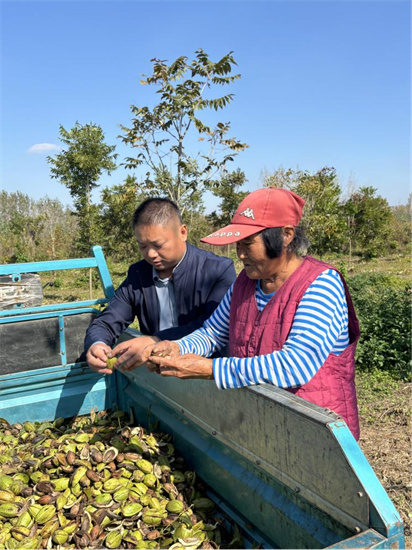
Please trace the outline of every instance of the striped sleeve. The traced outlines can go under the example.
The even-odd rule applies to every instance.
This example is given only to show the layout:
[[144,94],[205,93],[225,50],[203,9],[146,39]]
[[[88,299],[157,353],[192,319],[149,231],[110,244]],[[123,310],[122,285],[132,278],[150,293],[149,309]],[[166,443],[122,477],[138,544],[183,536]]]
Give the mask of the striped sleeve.
[[219,350],[227,344],[229,340],[229,329],[230,307],[231,299],[233,291],[233,283],[224,296],[221,302],[208,320],[206,320],[201,328],[181,339],[176,341],[179,346],[181,354],[194,353],[206,357],[210,357],[214,352]]
[[348,312],[344,287],[339,275],[335,270],[329,269],[323,272],[307,289],[296,311],[294,320],[288,338],[281,350],[269,354],[247,358],[219,358],[213,359],[214,380],[220,389],[235,388],[265,383],[284,388],[301,386],[309,381],[321,367],[330,353],[340,354],[349,344],[348,327]]

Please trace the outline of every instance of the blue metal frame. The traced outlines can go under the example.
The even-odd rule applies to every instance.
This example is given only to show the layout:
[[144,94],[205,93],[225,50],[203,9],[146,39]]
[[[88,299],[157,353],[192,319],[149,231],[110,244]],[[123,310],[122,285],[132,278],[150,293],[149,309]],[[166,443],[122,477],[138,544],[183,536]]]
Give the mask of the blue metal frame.
[[106,299],[47,305],[0,312],[0,324],[48,318],[58,319],[61,365],[0,376],[0,415],[13,422],[34,418],[38,420],[49,420],[58,416],[67,417],[90,412],[91,408],[102,409],[118,407],[133,412],[138,422],[149,427],[154,422],[159,422],[159,430],[173,432],[177,447],[191,466],[206,480],[213,491],[210,495],[226,513],[235,519],[254,544],[258,543],[264,548],[310,547],[315,548],[404,548],[403,524],[398,513],[351,433],[344,422],[327,418],[327,427],[335,438],[370,504],[365,513],[365,525],[356,529],[357,534],[350,536],[354,531],[304,497],[303,491],[288,487],[263,468],[260,460],[252,460],[227,444],[224,437],[219,439],[213,424],[205,426],[194,422],[189,410],[179,400],[173,401],[173,391],[169,397],[162,395],[160,383],[145,387],[141,373],[121,373],[117,371],[112,376],[102,376],[92,372],[85,363],[67,363],[64,317],[82,313],[97,312],[93,305],[103,305],[115,294],[101,246],[93,246],[94,258],[4,265],[0,267],[0,274],[10,274],[18,280],[21,273],[97,267]]
[[[133,414],[138,423],[150,430],[154,429],[173,434],[174,443],[180,454],[185,457],[189,467],[195,470],[214,492],[210,497],[223,496],[225,500],[218,500],[217,504],[245,530],[254,541],[260,543],[263,548],[405,548],[402,520],[346,424],[340,420],[327,422],[327,428],[338,443],[341,451],[365,493],[353,496],[368,501],[369,521],[356,523],[357,527],[351,528],[319,508],[316,502],[311,503],[303,496],[301,489],[297,492],[280,482],[262,467],[261,460],[250,460],[222,441],[218,441],[214,424],[209,424],[206,419],[204,428],[194,422],[191,413],[179,399],[177,394],[163,394],[165,387],[152,375],[145,376],[140,369],[128,373],[116,372],[118,393],[117,400],[120,408]],[[202,398],[196,395],[192,387],[186,391],[193,394],[195,400],[204,400],[208,390],[203,389]],[[148,386],[144,381],[153,376],[153,386]]]
[[11,275],[14,281],[20,281],[22,273],[32,273],[97,267],[105,297],[104,299],[88,300],[75,302],[45,305],[28,308],[17,306],[13,309],[0,312],[0,324],[11,323],[57,317],[59,325],[59,336],[61,365],[66,366],[67,362],[64,317],[84,313],[96,313],[96,308],[89,306],[103,306],[114,296],[114,289],[107,265],[101,246],[96,245],[91,248],[92,257],[87,258],[13,264],[0,265],[0,275]]
[[67,361],[66,352],[65,331],[64,322],[64,317],[63,315],[59,315],[58,319],[59,325],[59,337],[60,349],[61,361],[62,365],[66,365]]
[[0,265],[0,275],[11,275],[15,282],[21,281],[21,273],[32,273],[97,267],[105,298],[58,304],[46,304],[30,308],[18,307],[0,312],[0,324],[13,323],[43,319],[54,318],[58,319],[61,364],[50,367],[4,375],[0,376],[0,416],[5,416],[11,423],[31,418],[38,420],[48,420],[57,416],[69,417],[78,414],[88,414],[93,407],[99,410],[116,407],[116,381],[114,376],[109,377],[96,374],[84,363],[67,363],[66,334],[64,317],[85,313],[96,313],[96,306],[104,306],[114,295],[114,289],[102,248],[98,245],[91,247],[92,257],[87,258]]
[[343,421],[337,421],[329,424],[330,429],[340,445],[345,456],[366,492],[370,500],[371,505],[369,513],[370,517],[370,527],[387,538],[388,544],[387,548],[395,548],[392,544],[396,541],[402,540],[404,544],[404,532],[402,520],[399,514],[362,451],[351,433]]
[[116,381],[114,376],[102,376],[94,372],[84,363],[73,363],[63,366],[59,366],[43,368],[32,371],[18,372],[0,376],[0,417],[6,418],[9,423],[22,422],[28,419],[33,419],[37,421],[45,421],[60,417],[68,418],[76,415],[89,414],[92,409],[101,410],[116,408]]
[[[45,311],[52,311],[64,309],[69,309],[82,307],[89,306],[102,306],[108,303],[108,299],[98,299],[94,300],[90,300],[74,302],[70,302],[57,304],[46,304],[41,306],[37,306],[29,308],[20,307],[10,310],[1,311],[0,316],[2,317],[6,317],[21,316],[23,314],[41,313]],[[21,318],[19,317],[19,321]],[[1,318],[0,322],[2,322]]]
[[43,306],[43,310],[38,313],[30,313],[30,308],[24,309],[24,313],[20,313],[20,315],[9,318],[0,318],[0,324],[12,323],[16,322],[32,320],[47,318],[58,317],[62,315],[66,316],[73,315],[80,313],[96,313],[96,308],[78,308],[70,310],[60,309],[56,311],[47,311],[47,306]]
[[114,296],[114,289],[101,246],[96,245],[91,247],[91,251],[94,257],[76,259],[58,260],[39,262],[33,262],[14,264],[8,264],[0,265],[0,275],[11,275],[19,280],[21,273],[29,273],[53,271],[97,267],[105,296],[108,300]]

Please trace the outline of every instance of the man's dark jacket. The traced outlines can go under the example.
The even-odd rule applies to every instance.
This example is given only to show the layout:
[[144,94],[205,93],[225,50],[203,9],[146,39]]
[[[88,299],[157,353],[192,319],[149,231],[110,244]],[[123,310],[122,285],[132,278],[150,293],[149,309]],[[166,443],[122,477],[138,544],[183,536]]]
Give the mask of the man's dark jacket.
[[179,326],[159,331],[159,306],[153,279],[152,266],[144,260],[138,262],[130,266],[126,280],[122,283],[105,309],[91,324],[86,333],[85,351],[95,342],[100,341],[112,346],[120,335],[137,317],[140,330],[144,334],[157,336],[162,340],[176,340],[200,328],[205,320],[209,318],[236,277],[233,261],[187,244],[187,253],[173,273],[173,278],[178,322]]

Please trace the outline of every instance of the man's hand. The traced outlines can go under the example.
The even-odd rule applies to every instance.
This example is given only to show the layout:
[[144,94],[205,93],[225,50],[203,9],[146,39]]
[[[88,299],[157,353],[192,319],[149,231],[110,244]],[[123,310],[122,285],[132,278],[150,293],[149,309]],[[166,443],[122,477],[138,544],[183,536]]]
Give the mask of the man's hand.
[[156,372],[163,376],[172,376],[183,379],[213,379],[213,363],[212,359],[207,359],[195,354],[186,354],[181,356],[170,358],[156,356],[152,355],[149,360],[158,367],[157,368]]
[[117,356],[118,360],[114,367],[119,367],[124,371],[130,371],[141,366],[143,364],[149,359],[153,345],[160,341],[159,337],[151,336],[141,336],[121,343],[114,347],[111,351],[111,356]]
[[97,343],[92,345],[87,352],[86,359],[91,370],[100,374],[112,374],[112,370],[107,367],[106,362],[112,351],[110,347],[106,344],[102,343]]

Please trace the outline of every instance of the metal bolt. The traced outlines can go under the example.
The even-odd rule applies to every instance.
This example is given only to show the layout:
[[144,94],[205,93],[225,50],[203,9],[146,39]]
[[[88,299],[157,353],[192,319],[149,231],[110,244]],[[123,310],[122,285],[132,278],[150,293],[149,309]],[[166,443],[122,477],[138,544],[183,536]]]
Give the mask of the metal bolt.
[[258,465],[262,464],[261,463],[261,462],[258,458],[256,461],[257,466]]
[[214,430],[212,430],[212,435],[216,435],[217,432]]
[[300,488],[299,487],[295,487],[294,490],[297,494],[298,493],[300,492]]
[[356,533],[360,533],[361,532],[361,528],[357,526],[355,526],[355,531]]
[[363,497],[364,495],[364,493],[363,492],[359,492],[357,493],[359,497]]

